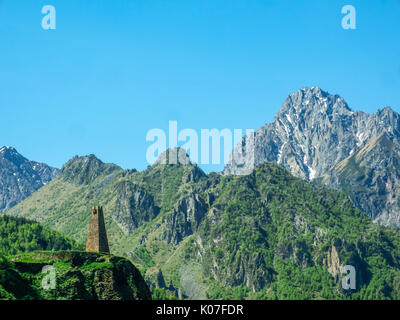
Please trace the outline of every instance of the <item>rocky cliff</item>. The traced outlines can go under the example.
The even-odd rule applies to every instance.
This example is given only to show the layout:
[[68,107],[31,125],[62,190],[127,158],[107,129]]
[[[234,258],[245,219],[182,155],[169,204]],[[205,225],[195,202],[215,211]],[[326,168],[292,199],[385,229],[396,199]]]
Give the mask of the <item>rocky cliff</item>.
[[355,205],[368,214],[377,222],[383,225],[400,227],[400,200],[399,196],[400,190],[400,144],[396,136],[384,132],[380,135],[368,141],[365,146],[342,161],[335,166],[324,175],[320,181],[335,188],[340,189],[346,192],[352,200]]
[[57,176],[59,170],[51,167],[43,163],[39,163],[34,161],[30,161],[18,153],[16,149],[4,146],[0,148],[0,213],[4,212],[11,208],[37,190],[49,182]]
[[[9,258],[8,261],[3,258],[0,268],[0,298],[13,299],[58,300],[151,300],[151,294],[149,289],[141,275],[134,265],[126,259],[104,254],[66,251],[51,252],[46,250],[27,254],[23,254]],[[51,274],[42,271],[44,266],[50,266],[54,268],[55,281],[54,288],[51,288],[51,281],[47,282],[45,278]],[[49,285],[43,287],[43,282]]]

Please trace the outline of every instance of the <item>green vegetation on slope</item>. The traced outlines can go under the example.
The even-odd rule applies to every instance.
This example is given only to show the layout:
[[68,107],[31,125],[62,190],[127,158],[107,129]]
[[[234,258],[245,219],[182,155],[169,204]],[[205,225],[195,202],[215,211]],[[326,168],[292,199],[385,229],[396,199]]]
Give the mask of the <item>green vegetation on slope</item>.
[[29,221],[23,218],[19,218],[7,216],[0,216],[0,254],[5,255],[13,255],[22,252],[26,252],[38,250],[70,250],[83,249],[82,245],[56,231],[47,228],[37,222]]
[[[0,299],[51,300],[151,300],[151,294],[144,280],[137,269],[126,259],[105,254],[67,251],[52,252],[48,251],[38,251],[30,253],[20,254],[6,259],[0,256]],[[55,288],[44,288],[42,283],[50,275],[42,272],[43,266],[53,266],[55,271]]]
[[[369,217],[354,207],[349,199],[341,192],[310,184],[294,177],[276,164],[270,163],[259,166],[248,176],[221,176],[214,173],[206,175],[195,165],[157,164],[142,172],[118,170],[101,175],[83,184],[56,179],[7,213],[32,218],[65,233],[79,241],[86,239],[90,205],[103,205],[111,250],[114,254],[127,256],[145,275],[149,268],[159,268],[163,279],[153,292],[155,297],[164,297],[160,290],[181,290],[184,298],[240,299],[400,299],[400,242],[399,231],[374,225]],[[350,291],[341,290],[341,266],[352,264],[357,270],[357,289]]]
[[[355,208],[343,193],[325,188],[317,188],[304,181],[293,177],[283,169],[274,164],[267,164],[259,167],[250,175],[239,177],[222,177],[213,192],[218,195],[212,206],[216,209],[211,217],[204,222],[199,233],[203,243],[203,252],[204,278],[211,274],[210,280],[218,280],[221,290],[212,290],[210,297],[235,298],[234,290],[242,291],[243,285],[250,289],[247,298],[288,299],[399,299],[400,293],[397,283],[400,279],[400,239],[398,230],[388,229],[374,225],[367,216]],[[341,274],[331,275],[335,271],[340,274],[340,267],[348,264],[355,266],[357,273],[357,291],[345,292],[340,287]],[[338,261],[331,261],[332,251],[338,251]],[[199,256],[199,249],[190,248],[193,257]],[[233,288],[232,292],[225,288]],[[210,246],[207,250],[205,243]]]

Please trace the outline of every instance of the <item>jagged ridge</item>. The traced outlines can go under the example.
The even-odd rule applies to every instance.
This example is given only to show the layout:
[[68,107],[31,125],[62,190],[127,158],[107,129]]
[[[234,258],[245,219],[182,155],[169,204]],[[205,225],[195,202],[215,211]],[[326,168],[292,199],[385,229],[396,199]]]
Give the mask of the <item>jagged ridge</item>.
[[[241,174],[244,170],[249,171],[248,166],[252,166],[253,160],[255,165],[271,161],[275,162],[287,169],[293,174],[309,181],[320,178],[325,175],[335,174],[333,168],[342,161],[363,149],[364,157],[378,158],[383,162],[399,162],[398,154],[393,152],[389,154],[379,152],[379,148],[362,149],[375,139],[385,133],[396,138],[394,142],[397,148],[400,135],[400,116],[389,107],[379,110],[374,114],[370,114],[360,111],[352,111],[341,96],[330,94],[316,87],[302,89],[288,96],[280,111],[275,117],[273,123],[267,124],[256,131],[254,143],[251,147],[251,157],[244,162],[248,165],[240,166],[232,161],[224,170],[223,174]],[[377,221],[386,225],[400,226],[400,203],[381,203],[377,206],[368,204],[361,198],[367,198],[365,193],[354,203]],[[366,179],[360,179],[348,180],[342,184],[332,183],[326,177],[322,180],[331,186],[340,188],[355,200],[348,191],[354,187],[368,191],[369,186]],[[388,199],[394,199],[397,188],[387,188],[385,193]],[[392,169],[381,167],[381,171],[374,171],[383,179]],[[245,148],[246,140],[242,141],[234,150]],[[368,168],[373,169],[369,163]],[[373,197],[373,193],[368,194]]]
[[4,212],[11,208],[24,199],[48,183],[58,175],[59,170],[42,163],[31,161],[19,154],[15,148],[4,146],[0,148],[0,213]]

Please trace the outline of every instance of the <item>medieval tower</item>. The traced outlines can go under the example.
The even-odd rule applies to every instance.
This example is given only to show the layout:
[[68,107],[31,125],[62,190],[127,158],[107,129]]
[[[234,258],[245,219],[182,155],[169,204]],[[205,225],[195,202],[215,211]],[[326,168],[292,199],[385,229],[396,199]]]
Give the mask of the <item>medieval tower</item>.
[[105,225],[104,221],[103,208],[99,206],[92,208],[92,211],[88,237],[86,245],[86,252],[95,252],[110,253],[109,249],[108,242]]

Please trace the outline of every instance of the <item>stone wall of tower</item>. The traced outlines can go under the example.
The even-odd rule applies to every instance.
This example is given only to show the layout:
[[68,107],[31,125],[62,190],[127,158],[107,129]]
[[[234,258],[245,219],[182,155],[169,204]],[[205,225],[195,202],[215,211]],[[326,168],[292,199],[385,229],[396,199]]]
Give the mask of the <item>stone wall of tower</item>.
[[109,249],[107,236],[104,219],[103,211],[102,207],[93,207],[90,221],[89,232],[88,237],[86,245],[86,252],[95,252],[110,253]]

